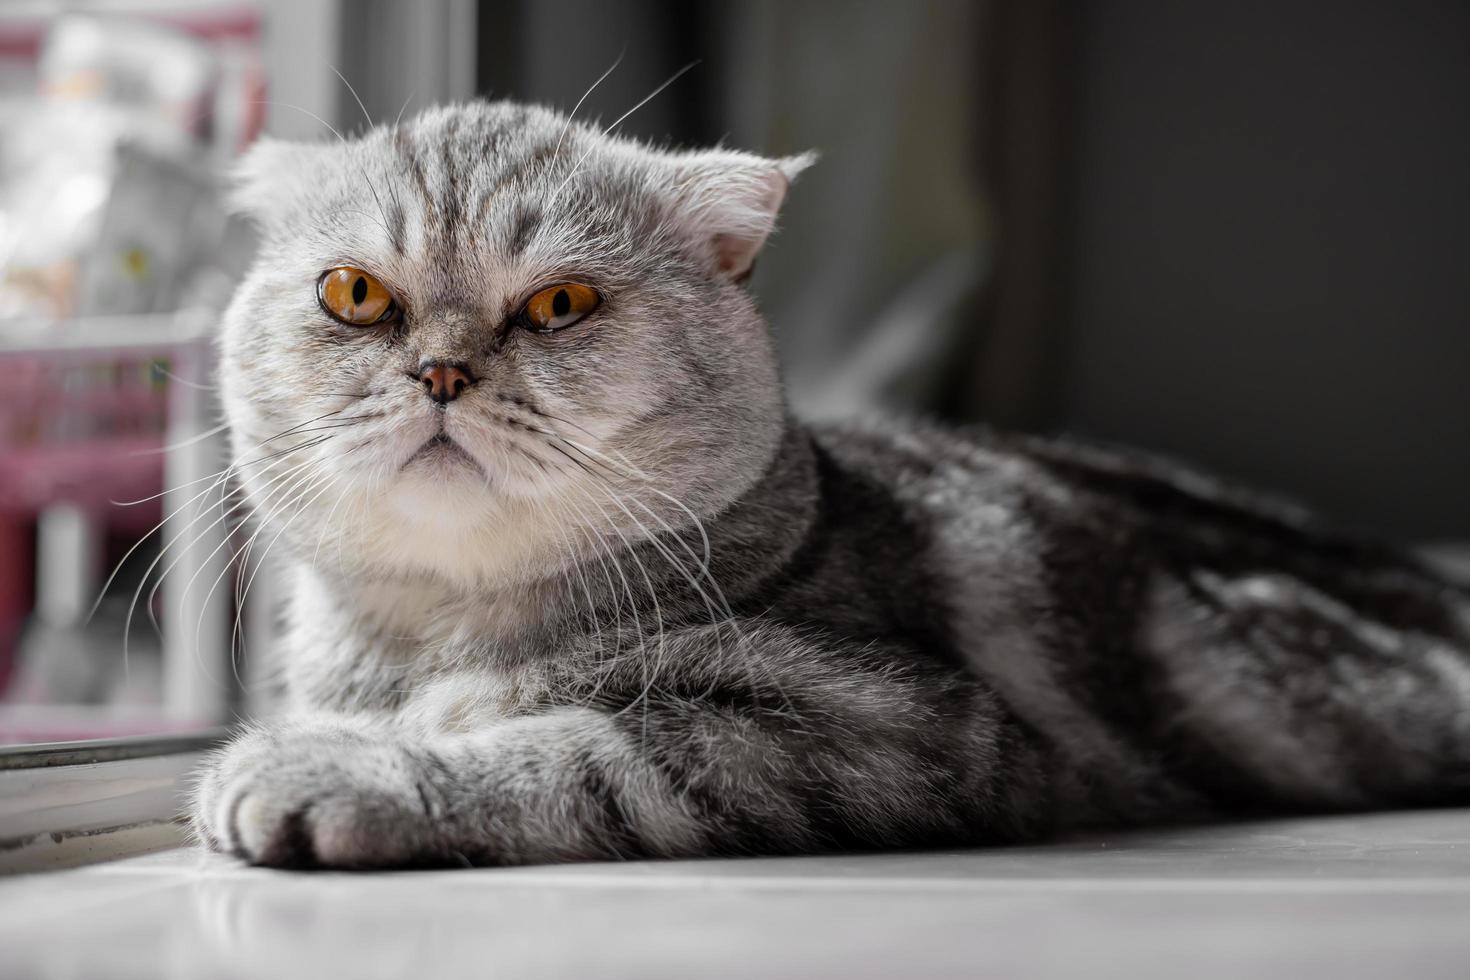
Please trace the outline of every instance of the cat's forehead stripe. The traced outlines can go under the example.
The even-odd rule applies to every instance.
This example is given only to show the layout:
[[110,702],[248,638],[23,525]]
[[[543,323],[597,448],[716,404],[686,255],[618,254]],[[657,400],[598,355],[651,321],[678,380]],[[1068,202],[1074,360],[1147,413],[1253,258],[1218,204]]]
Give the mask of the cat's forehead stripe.
[[511,225],[512,230],[507,243],[507,253],[513,257],[518,257],[523,254],[541,223],[542,213],[536,206],[523,204],[518,209]]
[[[487,219],[491,208],[502,191],[518,182],[533,168],[545,162],[554,160],[558,147],[557,142],[546,142],[534,148],[518,161],[499,174],[496,180],[486,189],[481,197],[476,210],[476,225],[481,228]],[[482,163],[488,167],[493,164],[493,160],[487,158]]]
[[[425,227],[434,229],[440,247],[455,249],[462,231],[484,229],[494,207],[508,189],[524,182],[528,175],[554,164],[559,154],[566,154],[575,138],[541,139],[515,158],[507,159],[514,142],[514,131],[525,126],[525,113],[483,127],[483,133],[463,133],[457,120],[450,120],[441,132],[423,134],[401,127],[393,132],[392,143],[422,203]],[[543,212],[539,207],[522,203],[507,222],[506,249],[512,256],[523,254],[542,222]],[[389,236],[396,253],[404,254],[406,239],[404,209],[396,207],[389,220]],[[437,181],[425,168],[423,156],[426,138],[437,144],[441,163]],[[485,185],[468,217],[465,203],[483,180]]]
[[[440,145],[445,188],[441,213],[442,229],[446,247],[456,248],[464,217],[465,175],[462,156],[458,151],[461,120],[459,116],[450,118]],[[469,166],[472,171],[475,165],[473,160]]]
[[401,204],[395,196],[390,204],[388,212],[388,219],[390,243],[396,255],[403,256],[406,250],[406,214]]

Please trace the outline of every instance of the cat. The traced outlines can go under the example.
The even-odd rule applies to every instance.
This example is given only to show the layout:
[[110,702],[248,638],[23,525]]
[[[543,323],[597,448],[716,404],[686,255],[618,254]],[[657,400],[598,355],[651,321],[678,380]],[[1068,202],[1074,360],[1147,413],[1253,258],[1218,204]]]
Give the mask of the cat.
[[808,427],[788,412],[767,327],[744,284],[791,184],[814,158],[653,149],[536,107],[503,102],[451,106],[331,144],[258,143],[241,162],[233,203],[260,227],[262,247],[223,318],[219,368],[238,488],[288,569],[278,715],[245,727],[201,769],[191,822],[205,844],[263,866],[360,868],[810,852],[1009,843],[1081,828],[1259,814],[1470,802],[1470,592],[1404,551],[1337,533],[1309,513],[1145,455],[1077,443],[908,422]]

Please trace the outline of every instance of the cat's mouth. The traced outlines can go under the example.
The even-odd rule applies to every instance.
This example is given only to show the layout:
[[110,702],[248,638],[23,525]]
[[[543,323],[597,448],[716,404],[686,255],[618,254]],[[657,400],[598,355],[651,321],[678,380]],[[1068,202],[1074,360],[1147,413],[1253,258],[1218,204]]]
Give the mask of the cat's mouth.
[[421,462],[441,466],[466,465],[481,471],[480,464],[461,446],[452,437],[441,431],[426,441],[403,465],[402,470]]

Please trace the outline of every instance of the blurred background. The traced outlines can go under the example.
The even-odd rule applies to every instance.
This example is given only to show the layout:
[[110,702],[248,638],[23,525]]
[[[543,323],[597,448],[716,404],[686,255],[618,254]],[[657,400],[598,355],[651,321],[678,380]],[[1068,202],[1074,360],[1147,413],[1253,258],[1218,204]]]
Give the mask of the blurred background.
[[1426,543],[1470,538],[1470,8],[1457,0],[1241,0],[1233,4],[1008,0],[975,3],[406,0],[128,0],[60,3],[13,0],[0,7],[0,743],[189,729],[235,718],[251,690],[249,647],[269,642],[272,575],[217,477],[225,462],[210,372],[210,333],[254,243],[218,206],[219,172],[259,133],[319,141],[446,100],[507,96],[569,108],[616,62],[578,114],[610,124],[686,65],[694,66],[627,118],[620,131],[680,145],[723,143],[772,155],[820,149],[821,163],[801,178],[753,283],[777,336],[794,401],[808,416],[897,411],[1139,444],[1305,500],[1347,524]]

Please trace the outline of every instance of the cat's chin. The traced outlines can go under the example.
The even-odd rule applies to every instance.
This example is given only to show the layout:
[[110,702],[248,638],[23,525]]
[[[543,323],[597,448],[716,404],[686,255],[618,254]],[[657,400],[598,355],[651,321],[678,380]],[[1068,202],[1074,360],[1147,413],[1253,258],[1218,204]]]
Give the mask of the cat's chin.
[[413,469],[420,473],[427,473],[437,476],[451,476],[461,474],[466,468],[483,481],[487,475],[483,466],[455,440],[441,433],[430,438],[404,463],[403,469]]
[[480,524],[510,504],[541,499],[554,488],[548,485],[548,474],[523,473],[492,461],[482,462],[460,445],[434,443],[419,451],[402,466],[386,496],[398,514],[414,523],[435,525]]

